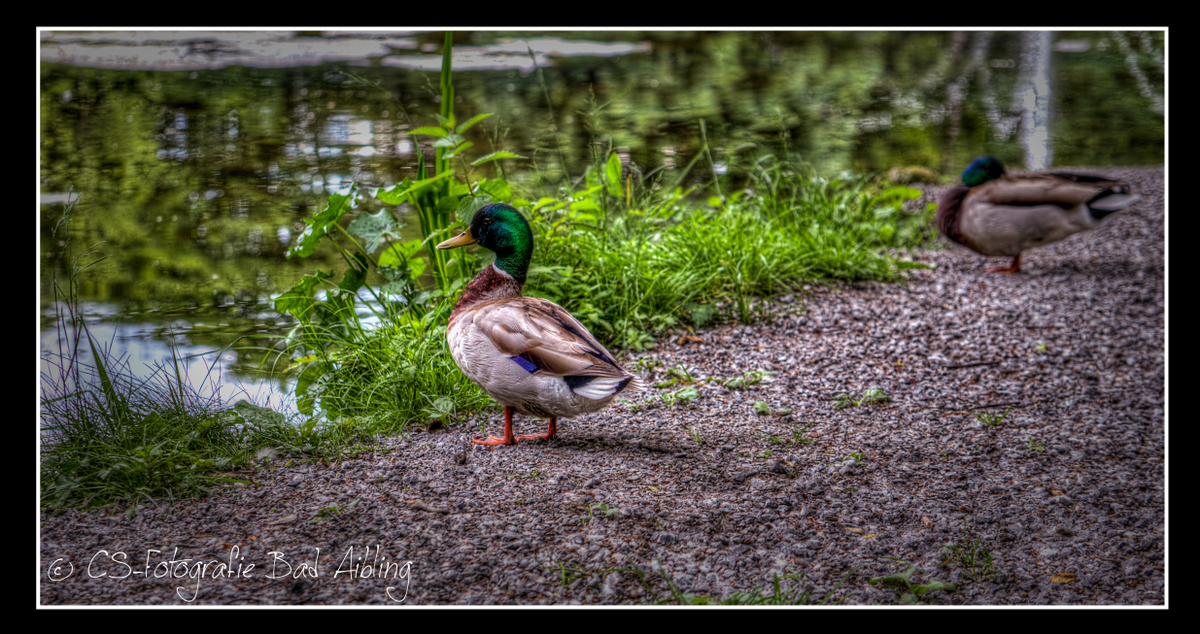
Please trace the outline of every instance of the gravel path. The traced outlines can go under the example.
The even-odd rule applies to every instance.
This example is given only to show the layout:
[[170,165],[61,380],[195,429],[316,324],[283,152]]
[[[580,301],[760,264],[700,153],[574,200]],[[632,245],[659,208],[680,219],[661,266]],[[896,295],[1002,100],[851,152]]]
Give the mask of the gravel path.
[[[497,604],[640,604],[672,596],[667,576],[679,591],[716,599],[771,584],[773,574],[797,574],[780,587],[794,599],[862,604],[894,604],[903,592],[868,580],[906,570],[896,557],[917,566],[910,583],[954,582],[958,591],[930,590],[921,602],[935,604],[1165,605],[1164,228],[1163,168],[1079,169],[1128,179],[1145,198],[1098,229],[1028,253],[1017,275],[984,274],[984,266],[1002,263],[956,247],[918,254],[937,270],[914,272],[906,288],[868,283],[839,288],[813,287],[802,296],[784,298],[771,322],[750,326],[726,326],[669,341],[639,358],[651,383],[666,381],[668,369],[682,364],[698,382],[655,389],[599,413],[565,421],[553,443],[491,449],[471,445],[479,420],[499,430],[499,411],[486,412],[466,425],[386,441],[386,450],[335,465],[297,464],[256,473],[257,487],[241,487],[132,518],[102,510],[41,517],[41,604]],[[519,433],[543,431],[544,422],[517,418]],[[958,544],[957,558],[942,566],[947,544]],[[994,427],[976,416],[1009,413]],[[862,403],[835,408],[841,392]],[[880,389],[891,401],[863,398]],[[989,571],[976,545],[993,557]]]

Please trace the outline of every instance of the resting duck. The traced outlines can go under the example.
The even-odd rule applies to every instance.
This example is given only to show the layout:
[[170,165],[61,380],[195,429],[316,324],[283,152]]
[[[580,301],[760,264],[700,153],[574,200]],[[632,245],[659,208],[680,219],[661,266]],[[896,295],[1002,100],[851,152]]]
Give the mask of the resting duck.
[[1054,172],[1008,176],[1001,161],[993,157],[986,156],[975,159],[961,174],[965,186],[952,188],[941,197],[936,217],[939,228],[948,238],[981,254],[1012,256],[1011,265],[988,268],[987,272],[1013,273],[1019,270],[1021,253],[1027,249],[1063,239],[1073,234],[1096,227],[1104,217],[1138,202],[1140,196],[1130,194],[1128,184],[1098,176]]
[[[528,223],[512,206],[492,203],[477,210],[468,228],[461,235],[436,245],[441,250],[478,243],[496,254],[495,262],[482,270],[465,288],[449,319],[447,338],[452,357],[465,374],[504,407],[505,424],[503,437],[473,438],[475,443],[487,445],[514,445],[518,439],[555,439],[557,419],[598,411],[625,389],[643,389],[639,378],[626,371],[578,320],[552,301],[521,295],[533,249],[533,235]],[[513,436],[512,412],[550,419],[547,433]]]

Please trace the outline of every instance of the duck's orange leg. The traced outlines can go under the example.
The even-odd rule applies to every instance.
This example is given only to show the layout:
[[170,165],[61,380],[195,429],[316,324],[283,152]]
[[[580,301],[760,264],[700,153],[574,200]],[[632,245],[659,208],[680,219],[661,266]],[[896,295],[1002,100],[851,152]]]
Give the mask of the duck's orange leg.
[[1013,258],[1013,259],[1009,266],[1005,267],[1001,266],[993,267],[986,270],[989,273],[1000,273],[1011,274],[1019,271],[1020,261],[1020,254],[1019,254]]
[[547,441],[556,439],[556,418],[552,417],[550,420],[547,432],[543,434],[518,435],[517,438],[525,440],[545,440]]
[[503,438],[489,435],[486,439],[476,437],[472,439],[474,443],[485,445],[515,445],[517,441],[512,430],[512,413],[513,411],[511,407],[505,406],[504,411],[505,422]]

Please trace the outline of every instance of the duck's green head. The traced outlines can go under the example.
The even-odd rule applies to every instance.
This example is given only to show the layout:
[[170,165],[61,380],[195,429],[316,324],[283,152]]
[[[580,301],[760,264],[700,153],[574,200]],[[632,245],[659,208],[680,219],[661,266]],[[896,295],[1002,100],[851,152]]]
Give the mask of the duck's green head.
[[989,156],[984,156],[976,159],[962,172],[962,182],[969,187],[974,187],[1006,175],[1005,167],[999,159]]
[[467,230],[458,236],[437,245],[438,249],[447,249],[477,243],[496,254],[495,266],[507,273],[519,282],[524,283],[532,253],[533,235],[530,226],[517,210],[507,204],[495,203],[480,208],[475,214]]

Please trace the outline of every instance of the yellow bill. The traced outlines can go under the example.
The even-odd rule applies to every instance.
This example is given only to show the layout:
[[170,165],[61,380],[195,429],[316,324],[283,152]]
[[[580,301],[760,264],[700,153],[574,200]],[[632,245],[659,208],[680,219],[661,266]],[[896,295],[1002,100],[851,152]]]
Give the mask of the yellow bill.
[[470,234],[469,228],[461,234],[455,237],[436,245],[436,248],[441,249],[447,249],[474,244],[478,241]]

